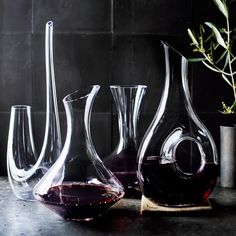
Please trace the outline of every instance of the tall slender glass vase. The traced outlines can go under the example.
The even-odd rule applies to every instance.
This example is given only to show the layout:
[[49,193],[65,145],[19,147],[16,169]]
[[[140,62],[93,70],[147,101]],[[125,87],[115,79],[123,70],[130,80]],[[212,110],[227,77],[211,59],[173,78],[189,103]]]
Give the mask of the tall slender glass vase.
[[163,42],[165,55],[166,75],[161,101],[154,118],[141,143],[138,154],[139,161],[138,170],[138,177],[142,192],[145,197],[154,202],[165,207],[182,207],[196,205],[200,205],[207,199],[213,190],[218,176],[217,155],[215,144],[212,137],[207,129],[200,120],[192,107],[187,78],[187,59],[185,58],[170,46]]
[[53,23],[54,22],[50,21],[46,23],[45,34],[45,55],[46,77],[46,117],[44,137],[43,143],[39,157],[40,166],[46,170],[51,167],[51,166],[56,160],[59,156],[61,152],[62,148],[61,134],[60,127],[59,114],[58,110],[57,99],[55,79],[54,65],[53,54]]
[[7,163],[8,177],[13,191],[17,197],[23,200],[35,200],[32,191],[34,186],[52,165],[60,155],[62,147],[60,127],[58,110],[54,70],[53,53],[53,24],[50,20],[46,25],[45,34],[45,52],[46,74],[46,117],[44,137],[42,148],[39,156],[36,154],[34,145],[31,118],[30,107],[25,105],[13,106],[11,110],[11,115],[8,140],[7,159]]
[[66,96],[63,100],[66,112],[67,122],[67,134],[64,146],[61,154],[58,159],[36,186],[34,193],[37,199],[50,209],[57,213],[65,219],[79,221],[86,221],[91,220],[101,214],[122,197],[124,193],[122,186],[112,173],[108,170],[98,156],[92,142],[90,130],[90,120],[93,103],[100,86],[95,85],[84,91],[80,90]]
[[7,164],[8,178],[14,193],[17,197],[23,200],[30,200],[34,199],[32,192],[32,190],[35,185],[40,179],[43,173],[40,169],[33,167],[37,161],[37,155],[35,150],[33,137],[31,117],[31,107],[26,105],[16,105],[11,107],[11,113],[10,120],[8,141],[7,154]]
[[125,188],[125,197],[136,196],[140,195],[139,185],[136,172],[137,170],[138,133],[137,125],[139,117],[141,101],[146,91],[146,86],[144,85],[125,86],[115,85],[110,86],[111,92],[113,96],[118,114],[119,140],[115,149],[108,157],[104,158],[104,162],[106,165],[121,182]]

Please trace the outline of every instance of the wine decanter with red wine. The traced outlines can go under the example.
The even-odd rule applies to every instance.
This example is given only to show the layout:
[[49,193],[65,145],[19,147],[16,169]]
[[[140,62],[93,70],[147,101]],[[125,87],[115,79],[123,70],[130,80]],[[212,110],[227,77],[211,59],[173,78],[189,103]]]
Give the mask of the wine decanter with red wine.
[[211,135],[207,129],[203,124],[192,107],[187,78],[187,59],[166,43],[162,42],[164,48],[166,73],[165,81],[161,101],[153,120],[146,133],[141,143],[138,153],[139,162],[138,169],[138,177],[143,196],[156,203],[164,207],[184,207],[199,206],[205,202],[212,192],[216,183],[218,174],[217,155],[215,144]]
[[138,142],[138,122],[141,102],[144,95],[146,91],[147,86],[143,85],[131,85],[127,86],[117,85],[111,85],[110,87],[117,113],[118,126],[119,134],[119,139],[113,152],[103,160],[106,165],[121,182],[125,189],[125,197],[140,197],[141,193],[139,187],[137,176],[137,168],[138,164],[137,160]]
[[90,130],[90,121],[92,106],[96,95],[100,87],[95,85],[86,90],[79,90],[66,96],[63,100],[66,112],[67,122],[67,134],[64,146],[61,154],[55,163],[36,186],[34,192],[36,199],[55,212],[64,218],[69,220],[82,221],[88,221],[98,216],[124,196],[124,190],[122,184],[116,178],[105,166],[98,156],[92,142]]

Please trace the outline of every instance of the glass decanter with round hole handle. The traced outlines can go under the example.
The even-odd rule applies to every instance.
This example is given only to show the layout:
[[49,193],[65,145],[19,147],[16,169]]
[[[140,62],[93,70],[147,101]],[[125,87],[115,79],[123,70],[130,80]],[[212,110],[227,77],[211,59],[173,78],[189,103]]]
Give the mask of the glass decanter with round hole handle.
[[160,103],[152,122],[149,127],[140,145],[138,153],[139,164],[138,165],[138,176],[139,182],[143,195],[154,202],[164,206],[173,206],[182,207],[202,204],[206,200],[212,192],[216,183],[218,174],[218,169],[217,152],[213,138],[207,129],[203,124],[192,107],[187,78],[187,59],[167,44],[162,42],[165,54],[165,63],[166,71],[165,82]]

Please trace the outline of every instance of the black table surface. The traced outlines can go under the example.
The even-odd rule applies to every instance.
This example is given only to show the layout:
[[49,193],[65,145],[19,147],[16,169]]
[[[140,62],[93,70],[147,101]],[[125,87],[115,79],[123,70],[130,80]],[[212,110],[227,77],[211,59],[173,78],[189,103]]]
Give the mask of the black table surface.
[[32,236],[36,235],[53,236],[57,236],[64,235],[68,236],[81,235],[85,236],[114,235],[136,235],[168,235],[175,236],[173,235],[189,236],[202,235],[207,236],[225,235],[230,236],[236,235],[236,190],[222,188],[217,186],[214,190],[210,197],[210,201],[212,205],[213,209],[208,211],[177,213],[164,213],[140,214],[140,199],[122,199],[106,211],[103,215],[92,221],[88,222],[74,222],[65,220],[47,208],[37,201],[30,202],[17,199],[12,192],[8,181],[6,177],[0,177],[0,235],[13,236]]

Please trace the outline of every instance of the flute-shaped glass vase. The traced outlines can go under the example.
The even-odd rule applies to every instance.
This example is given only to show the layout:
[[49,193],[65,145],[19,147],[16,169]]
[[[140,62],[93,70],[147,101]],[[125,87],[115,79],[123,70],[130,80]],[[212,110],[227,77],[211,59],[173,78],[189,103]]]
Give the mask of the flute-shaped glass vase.
[[43,174],[42,170],[33,167],[37,161],[37,155],[35,150],[32,130],[31,115],[31,107],[26,105],[16,105],[11,107],[11,113],[10,120],[8,141],[7,156],[7,164],[8,178],[14,193],[18,198],[25,200],[30,200],[35,199],[33,195],[32,190],[36,183],[39,181]]
[[146,85],[141,85],[127,86],[111,85],[110,88],[116,105],[116,109],[118,113],[118,117],[119,139],[118,143],[115,149],[108,157],[104,158],[104,162],[106,165],[120,181],[123,185],[125,189],[125,197],[140,196],[140,192],[139,187],[137,176],[137,169],[138,133],[138,129],[137,127],[140,110],[140,105],[143,97],[146,91]]
[[138,172],[138,179],[144,196],[155,202],[164,206],[173,206],[182,207],[194,205],[201,205],[209,196],[213,190],[217,179],[218,172],[216,147],[212,137],[207,129],[200,120],[192,107],[187,78],[187,59],[185,58],[174,49],[163,43],[165,55],[166,75],[161,101],[154,118],[141,143],[138,154],[139,161]]
[[92,106],[96,95],[100,87],[95,85],[86,91],[77,91],[66,96],[63,100],[65,108],[67,120],[67,133],[65,143],[61,154],[55,163],[35,187],[35,197],[47,207],[57,213],[65,219],[79,221],[88,221],[101,214],[121,198],[124,194],[123,187],[115,177],[104,165],[98,156],[93,145],[90,132],[90,121]]
[[[44,137],[42,148],[39,157],[35,151],[33,139],[31,119],[30,118],[26,119],[25,117],[31,117],[30,108],[26,106],[13,106],[11,112],[11,116],[8,140],[7,161],[8,176],[14,193],[19,198],[23,200],[35,200],[32,191],[34,185],[52,165],[61,153],[62,146],[59,119],[55,81],[53,57],[53,23],[47,21],[45,33],[45,51],[46,73],[46,117]],[[28,148],[24,145],[27,145],[32,148]],[[23,142],[28,139],[27,143]],[[30,130],[27,132],[24,130]],[[18,139],[19,143],[16,143]]]

